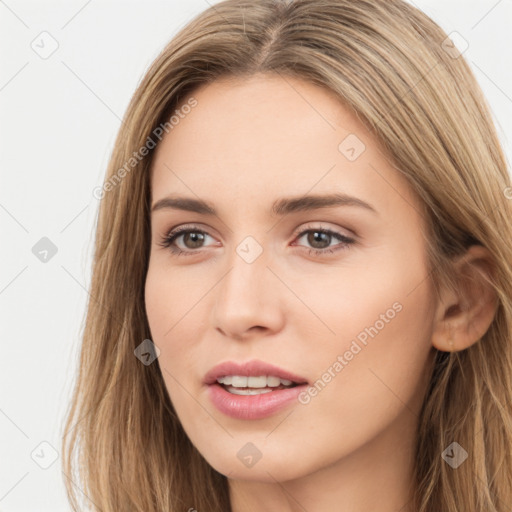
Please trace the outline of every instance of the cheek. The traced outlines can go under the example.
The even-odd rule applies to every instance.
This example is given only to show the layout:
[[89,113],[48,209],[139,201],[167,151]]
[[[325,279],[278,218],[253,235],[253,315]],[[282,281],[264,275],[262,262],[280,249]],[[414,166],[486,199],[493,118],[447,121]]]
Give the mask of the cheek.
[[165,273],[154,265],[150,264],[146,278],[145,289],[145,303],[146,313],[152,337],[152,341],[159,346],[160,350],[163,348],[158,344],[164,337],[167,331],[172,328],[172,320],[171,315],[175,308],[175,301],[169,280],[166,278]]
[[340,272],[339,277],[329,283],[325,281],[324,294],[309,292],[310,304],[319,312],[323,320],[335,334],[321,336],[321,349],[313,351],[305,345],[301,349],[308,353],[308,359],[316,371],[314,391],[303,399],[326,419],[326,431],[340,428],[352,435],[371,435],[369,430],[381,428],[407,406],[418,413],[429,367],[428,362],[432,351],[431,340],[433,316],[432,290],[424,262],[420,255],[411,254],[408,263],[387,253],[379,264],[375,263],[363,269]]
[[149,266],[145,289],[146,311],[153,341],[160,351],[157,361],[159,366],[167,393],[184,431],[201,453],[208,455],[211,451],[211,435],[220,437],[225,433],[206,411],[200,396],[201,391],[200,376],[198,370],[201,361],[211,353],[206,346],[201,349],[200,340],[204,338],[203,332],[206,328],[205,316],[211,308],[207,306],[208,296],[204,296],[214,283],[207,284],[211,277],[196,281],[192,271],[187,275],[176,268],[171,272],[163,266],[159,268]]
[[[342,332],[345,327],[348,335],[341,335],[333,347],[326,347],[320,361],[315,361],[317,372],[313,396],[304,395],[301,414],[309,434],[309,442],[318,445],[317,449],[329,457],[337,458],[366,443],[384,431],[401,416],[400,428],[405,428],[419,416],[428,375],[428,361],[431,354],[429,319],[430,311],[425,287],[420,287],[411,295],[391,293],[364,303],[368,308],[363,307],[358,316],[346,317],[346,321],[341,320],[343,313],[335,326]],[[344,441],[335,441],[342,432]],[[328,445],[321,439],[332,439]],[[321,422],[310,420],[316,418],[322,418]]]
[[192,273],[180,272],[180,269],[174,269],[171,273],[166,265],[150,265],[146,278],[145,291],[146,312],[153,342],[158,348],[160,352],[158,360],[166,386],[173,399],[180,395],[180,384],[190,387],[190,381],[197,371],[197,363],[201,355],[199,350],[200,340],[205,337],[200,332],[205,329],[204,315],[207,311],[205,294],[212,285],[208,283],[208,279],[200,279]]
[[294,333],[301,342],[298,350],[306,355],[314,379],[320,379],[318,399],[312,397],[311,401],[331,403],[334,411],[339,405],[355,412],[373,401],[376,407],[394,402],[401,403],[393,393],[403,398],[404,403],[413,398],[420,384],[432,347],[430,342],[433,318],[433,294],[419,237],[416,244],[409,238],[401,247],[398,242],[386,245],[378,255],[376,250],[366,265],[357,258],[357,264],[337,267],[336,272],[320,273],[313,279],[295,278],[294,291],[301,297],[305,297],[311,313],[295,316]]
[[166,350],[173,346],[179,348],[182,344],[170,343],[185,324],[188,332],[200,323],[189,320],[194,316],[195,310],[202,300],[207,290],[211,287],[208,283],[211,278],[202,279],[198,273],[183,272],[178,269],[171,272],[165,264],[150,264],[145,282],[145,304],[148,321],[154,341],[162,344],[161,350]]

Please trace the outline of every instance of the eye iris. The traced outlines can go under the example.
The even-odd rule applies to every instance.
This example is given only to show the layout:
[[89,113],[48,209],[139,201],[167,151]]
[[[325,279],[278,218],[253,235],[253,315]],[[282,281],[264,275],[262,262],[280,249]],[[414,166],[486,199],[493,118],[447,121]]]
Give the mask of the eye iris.
[[[183,234],[183,241],[186,246],[186,247],[191,249],[200,247],[201,244],[204,240],[204,235],[203,233],[195,232],[190,232]],[[187,241],[192,241],[192,246],[188,245]]]
[[[315,248],[320,249],[325,248],[329,246],[329,242],[330,236],[329,234],[318,231],[313,231],[308,234],[308,243],[309,243]],[[327,244],[322,246],[322,242],[327,242]],[[320,247],[315,244],[320,243]]]

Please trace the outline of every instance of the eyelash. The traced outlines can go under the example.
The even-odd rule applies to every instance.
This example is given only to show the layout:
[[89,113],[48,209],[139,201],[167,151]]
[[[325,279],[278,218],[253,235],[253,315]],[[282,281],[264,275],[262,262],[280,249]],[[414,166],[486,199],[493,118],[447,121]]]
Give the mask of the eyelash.
[[[190,256],[198,253],[199,249],[182,250],[173,245],[174,241],[181,235],[189,233],[198,233],[209,236],[208,233],[200,229],[197,229],[190,226],[183,226],[172,231],[165,235],[158,244],[159,245],[170,250],[175,256]],[[316,232],[325,234],[337,239],[341,242],[340,246],[334,249],[319,249],[309,248],[308,255],[322,256],[339,251],[340,250],[346,249],[351,245],[355,243],[354,239],[345,236],[337,232],[322,228],[310,228],[299,232],[296,238],[298,239],[302,238],[305,234],[312,232]]]

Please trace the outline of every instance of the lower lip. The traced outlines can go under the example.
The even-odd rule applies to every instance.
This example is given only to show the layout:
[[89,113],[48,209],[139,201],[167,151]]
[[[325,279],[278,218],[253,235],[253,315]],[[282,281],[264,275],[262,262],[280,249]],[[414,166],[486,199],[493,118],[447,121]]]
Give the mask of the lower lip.
[[307,384],[300,385],[290,388],[273,391],[256,395],[237,395],[227,392],[220,384],[216,383],[208,386],[210,399],[219,411],[230,417],[238,419],[253,420],[265,418],[270,416],[278,412],[292,402],[298,400],[298,396],[307,386]]

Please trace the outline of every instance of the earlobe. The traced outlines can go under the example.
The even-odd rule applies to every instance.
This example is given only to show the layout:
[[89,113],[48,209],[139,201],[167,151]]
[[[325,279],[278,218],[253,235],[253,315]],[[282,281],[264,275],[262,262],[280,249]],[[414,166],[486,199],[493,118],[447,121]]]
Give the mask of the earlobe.
[[432,338],[432,345],[439,350],[451,352],[465,349],[479,341],[487,331],[493,320],[497,309],[497,296],[492,285],[493,279],[493,260],[489,251],[484,246],[472,245],[467,252],[453,263],[453,273],[458,286],[456,290],[443,287],[436,315]]

